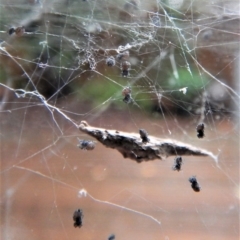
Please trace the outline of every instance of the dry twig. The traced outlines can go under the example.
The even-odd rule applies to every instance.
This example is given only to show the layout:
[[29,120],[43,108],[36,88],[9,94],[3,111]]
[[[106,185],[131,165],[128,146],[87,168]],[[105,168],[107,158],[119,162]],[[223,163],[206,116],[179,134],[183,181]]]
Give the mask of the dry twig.
[[125,158],[129,158],[139,162],[157,159],[161,159],[165,158],[169,156],[181,156],[185,155],[204,156],[209,156],[213,158],[217,163],[217,158],[211,152],[185,144],[184,143],[169,139],[162,139],[150,136],[148,142],[143,142],[141,137],[139,134],[135,133],[122,132],[115,130],[109,130],[101,128],[94,127],[89,125],[86,121],[82,121],[79,126],[79,130],[91,136],[96,139],[104,145],[109,148],[117,149],[123,156]]

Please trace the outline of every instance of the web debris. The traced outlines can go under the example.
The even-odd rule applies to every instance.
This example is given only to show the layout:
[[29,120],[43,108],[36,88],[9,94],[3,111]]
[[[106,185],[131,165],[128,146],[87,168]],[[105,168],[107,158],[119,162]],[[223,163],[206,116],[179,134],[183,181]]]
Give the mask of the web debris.
[[203,156],[208,156],[212,157],[217,164],[217,157],[212,154],[211,152],[201,149],[176,141],[169,139],[161,139],[154,137],[148,137],[148,141],[143,142],[141,134],[121,132],[117,130],[112,130],[94,127],[90,126],[86,121],[82,121],[79,126],[79,130],[95,138],[100,142],[107,147],[111,148],[116,149],[122,154],[124,158],[129,158],[139,163],[145,161],[165,158],[169,156],[181,155],[182,156],[186,155]]

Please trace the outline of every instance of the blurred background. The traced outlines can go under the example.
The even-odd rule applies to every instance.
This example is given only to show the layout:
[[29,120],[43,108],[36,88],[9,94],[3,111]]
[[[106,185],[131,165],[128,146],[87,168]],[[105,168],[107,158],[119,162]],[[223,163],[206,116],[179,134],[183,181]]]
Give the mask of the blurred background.
[[[240,16],[239,1],[193,1],[189,0],[141,1],[78,0],[34,1],[26,0],[16,1],[2,0],[0,7],[0,106],[1,166],[1,239],[107,239],[113,233],[117,239],[232,239],[239,239],[239,92],[239,70]],[[98,143],[93,151],[82,150],[77,147],[79,139],[94,140],[79,131],[77,126],[83,120],[96,127],[137,133],[140,128],[146,129],[149,134],[161,138],[171,138],[213,152],[218,158],[217,164],[211,157],[183,157],[182,171],[172,171],[174,157],[139,164],[129,159],[124,159],[121,154]],[[76,209],[82,209],[84,215],[82,228],[74,228],[73,214]],[[201,187],[200,193],[194,192],[188,180],[190,176],[196,176]],[[198,138],[196,128],[199,123],[205,123],[205,138]]]

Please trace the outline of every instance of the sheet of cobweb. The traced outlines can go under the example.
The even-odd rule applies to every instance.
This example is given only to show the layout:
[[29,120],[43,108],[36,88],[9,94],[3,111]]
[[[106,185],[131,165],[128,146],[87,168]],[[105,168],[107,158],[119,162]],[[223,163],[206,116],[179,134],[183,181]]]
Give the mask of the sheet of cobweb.
[[[170,240],[175,239],[234,240],[239,238],[239,99],[240,13],[238,0],[165,0],[132,1],[116,0],[58,0],[54,1],[38,0],[2,0],[0,7],[0,53],[1,63],[0,67],[1,175],[1,239],[29,239],[33,240],[52,239],[114,239],[159,239]],[[150,136],[174,139],[209,151],[218,157],[216,162],[210,157],[182,156],[183,163],[180,171],[173,171],[174,157],[139,163],[122,156],[118,151],[104,146],[77,129],[82,120],[95,127],[137,133],[144,128]],[[192,176],[196,176],[201,192],[194,192],[188,179]],[[196,128],[199,123],[204,123],[204,138],[198,138]],[[79,208],[83,215],[74,228],[73,214]],[[86,149],[86,142],[82,141],[96,141],[94,150],[79,149],[78,144]]]

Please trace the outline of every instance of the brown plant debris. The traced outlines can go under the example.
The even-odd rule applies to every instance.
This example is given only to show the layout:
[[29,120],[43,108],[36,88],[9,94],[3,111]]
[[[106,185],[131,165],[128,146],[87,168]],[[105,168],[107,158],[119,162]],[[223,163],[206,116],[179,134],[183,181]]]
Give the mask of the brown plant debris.
[[140,134],[136,133],[121,132],[116,130],[111,130],[90,126],[86,121],[82,121],[79,126],[79,130],[91,136],[96,139],[108,148],[112,148],[118,150],[122,154],[124,158],[129,158],[138,162],[139,162],[157,159],[162,159],[166,158],[170,156],[175,156],[179,155],[182,156],[186,155],[203,156],[209,156],[213,158],[217,163],[217,157],[212,154],[211,152],[180,142],[170,139],[162,139],[150,136],[148,136],[148,142],[143,142]]

